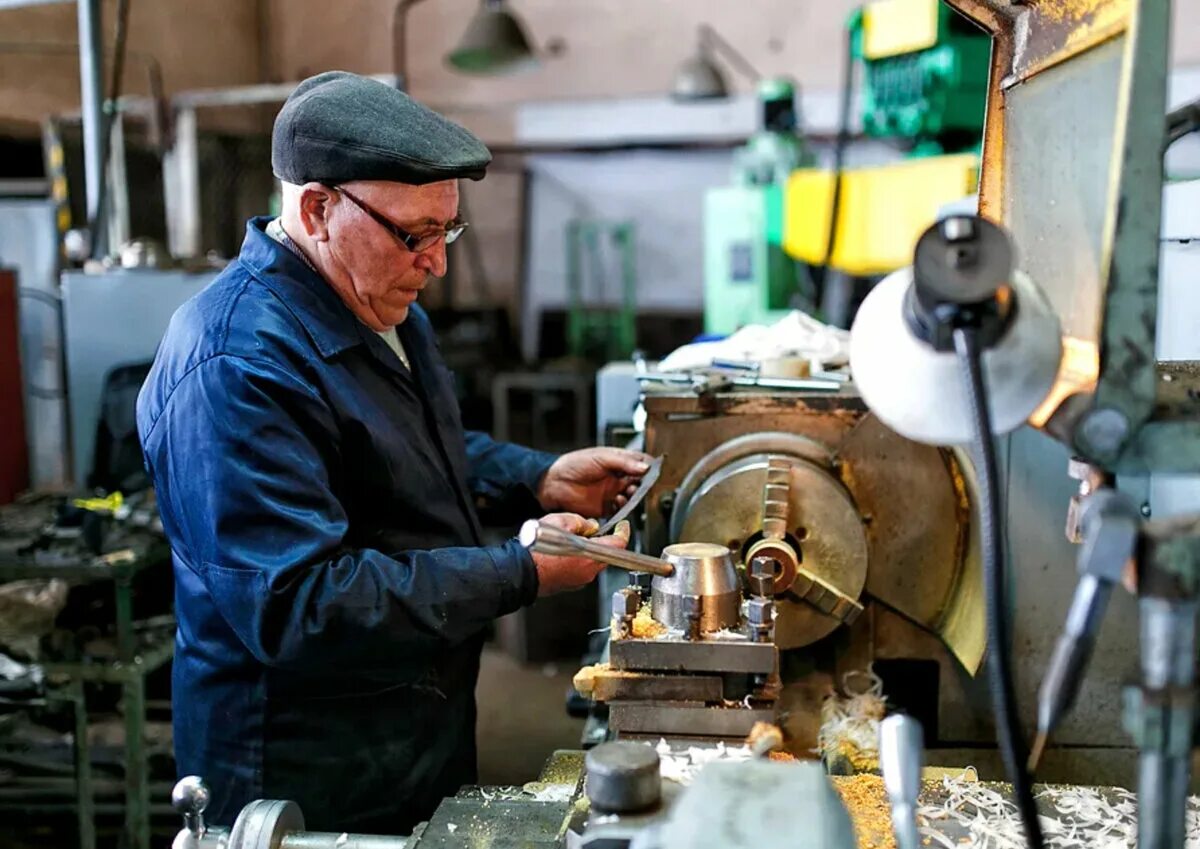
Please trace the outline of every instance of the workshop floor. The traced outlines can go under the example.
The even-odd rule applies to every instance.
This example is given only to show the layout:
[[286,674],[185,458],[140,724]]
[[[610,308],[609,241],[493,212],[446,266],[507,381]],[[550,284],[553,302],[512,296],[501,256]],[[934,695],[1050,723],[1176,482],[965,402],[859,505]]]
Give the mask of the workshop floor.
[[522,665],[494,645],[487,645],[484,650],[477,693],[479,778],[481,785],[522,784],[535,779],[548,756],[556,749],[578,749],[584,721],[567,717],[565,699],[578,664]]

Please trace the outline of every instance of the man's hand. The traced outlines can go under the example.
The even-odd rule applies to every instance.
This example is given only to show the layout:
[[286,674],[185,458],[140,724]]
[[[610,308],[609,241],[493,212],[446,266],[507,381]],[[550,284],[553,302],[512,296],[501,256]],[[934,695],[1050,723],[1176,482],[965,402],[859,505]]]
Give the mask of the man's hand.
[[640,479],[648,470],[651,457],[643,453],[608,447],[600,447],[571,452],[560,456],[545,474],[539,486],[538,499],[543,509],[551,511],[567,511],[591,518],[598,518],[608,514],[623,505],[634,492]]
[[[564,591],[579,589],[587,585],[604,569],[605,565],[584,556],[556,556],[533,552],[532,556],[537,570],[539,582],[538,596],[545,596]],[[598,523],[573,513],[556,513],[542,517],[541,522],[571,533],[587,536],[599,529]],[[629,522],[619,522],[612,535],[593,539],[600,544],[620,549],[626,548],[630,534]]]

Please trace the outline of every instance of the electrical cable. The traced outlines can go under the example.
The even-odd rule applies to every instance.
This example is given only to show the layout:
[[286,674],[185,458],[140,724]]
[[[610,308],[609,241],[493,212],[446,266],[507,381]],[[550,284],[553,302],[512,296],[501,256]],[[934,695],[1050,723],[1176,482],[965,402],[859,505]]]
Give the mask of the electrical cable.
[[1168,147],[1178,140],[1191,133],[1200,131],[1200,98],[1179,107],[1166,115],[1166,139],[1165,146]]
[[828,278],[829,265],[833,258],[837,243],[838,229],[837,223],[840,212],[845,153],[850,137],[850,115],[853,95],[854,75],[854,31],[847,26],[845,50],[843,62],[841,97],[839,105],[839,123],[834,147],[833,186],[828,233],[823,261],[819,269],[814,269],[818,303],[823,297]]
[[1032,778],[1026,769],[1026,754],[1017,710],[1011,663],[1011,641],[1007,611],[1006,573],[1001,527],[998,467],[978,334],[976,328],[960,327],[953,331],[954,344],[960,365],[963,385],[971,410],[980,498],[980,530],[984,575],[987,636],[989,647],[987,662],[989,687],[1001,755],[1024,827],[1028,845],[1034,849],[1043,849],[1043,839],[1032,790]]

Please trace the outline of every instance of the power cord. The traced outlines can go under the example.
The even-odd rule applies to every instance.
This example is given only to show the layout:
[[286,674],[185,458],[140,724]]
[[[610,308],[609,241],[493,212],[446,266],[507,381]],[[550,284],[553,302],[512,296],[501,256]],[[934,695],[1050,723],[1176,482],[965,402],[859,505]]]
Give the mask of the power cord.
[[1027,754],[1018,716],[1011,663],[1011,637],[1008,619],[1006,574],[1001,527],[998,468],[978,333],[975,327],[958,327],[953,330],[954,345],[960,365],[963,384],[971,410],[977,473],[981,497],[980,510],[987,635],[989,650],[987,662],[989,690],[996,722],[998,743],[1007,775],[1012,787],[1029,846],[1033,849],[1043,849],[1043,839],[1032,789],[1032,777],[1026,769]]

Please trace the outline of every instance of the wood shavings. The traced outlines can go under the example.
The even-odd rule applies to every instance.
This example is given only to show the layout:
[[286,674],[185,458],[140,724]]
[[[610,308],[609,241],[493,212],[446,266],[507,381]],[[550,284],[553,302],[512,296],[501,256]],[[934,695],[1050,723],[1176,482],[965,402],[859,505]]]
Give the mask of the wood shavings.
[[821,710],[822,721],[818,736],[817,752],[827,761],[842,760],[848,761],[855,771],[868,771],[878,769],[878,743],[879,723],[886,711],[882,680],[869,668],[865,671],[852,671],[843,676],[842,688],[844,697],[832,692],[823,702]]

